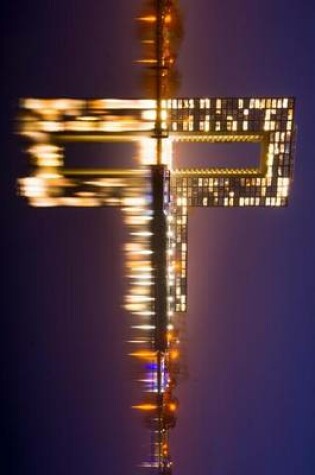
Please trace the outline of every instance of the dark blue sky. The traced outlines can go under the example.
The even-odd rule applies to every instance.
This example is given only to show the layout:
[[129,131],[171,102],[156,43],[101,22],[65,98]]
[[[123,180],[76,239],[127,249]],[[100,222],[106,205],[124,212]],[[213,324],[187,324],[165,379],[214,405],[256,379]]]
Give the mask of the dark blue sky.
[[[314,437],[315,242],[314,203],[315,166],[313,145],[315,100],[315,7],[309,2],[270,0],[264,2],[204,0],[181,0],[186,19],[186,36],[181,52],[180,68],[184,77],[181,95],[237,96],[292,95],[297,97],[298,142],[295,179],[289,209],[194,210],[189,217],[189,300],[187,350],[190,378],[178,390],[181,403],[178,425],[172,436],[177,475],[311,475],[315,474]],[[21,143],[13,132],[19,96],[139,97],[137,68],[131,64],[138,51],[133,20],[141,1],[60,1],[32,0],[8,2],[1,7],[1,119],[2,279],[2,413],[3,439],[0,471],[13,475],[136,474],[135,464],[145,452],[146,435],[138,417],[128,408],[140,395],[131,381],[132,365],[125,355],[128,349],[123,342],[128,332],[129,317],[120,307],[124,291],[122,246],[126,236],[119,211],[111,209],[74,210],[66,209],[41,210],[29,208],[23,200],[15,196],[15,179],[26,174],[28,169]]]

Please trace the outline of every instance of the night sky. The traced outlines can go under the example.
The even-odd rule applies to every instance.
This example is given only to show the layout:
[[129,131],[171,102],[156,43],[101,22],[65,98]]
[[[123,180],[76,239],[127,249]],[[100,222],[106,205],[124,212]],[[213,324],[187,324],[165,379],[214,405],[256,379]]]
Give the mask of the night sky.
[[[26,155],[22,153],[24,144],[13,132],[19,97],[100,97],[125,98],[142,96],[139,87],[139,70],[133,63],[139,53],[133,20],[141,4],[140,0],[91,1],[39,0],[3,2],[0,15],[1,47],[1,161],[2,265],[1,360],[3,368],[1,389],[2,431],[0,472],[11,475],[128,475],[140,473],[135,467],[147,451],[148,435],[130,406],[140,400],[140,392],[132,381],[134,368],[128,358],[126,341],[130,316],[120,308],[125,290],[123,248],[126,235],[119,209],[34,209],[16,195],[16,179],[29,173]],[[176,391],[180,399],[179,421],[172,435],[172,450],[178,475],[315,475],[314,371],[315,310],[315,240],[314,201],[315,166],[313,141],[315,134],[315,5],[305,0],[227,1],[211,0],[182,0],[186,33],[179,63],[183,78],[181,96],[296,96],[298,133],[295,177],[288,209],[193,209],[189,218],[189,307],[186,340],[189,379]],[[96,158],[115,164],[115,153],[104,145]],[[129,146],[121,152],[132,158],[134,150]]]

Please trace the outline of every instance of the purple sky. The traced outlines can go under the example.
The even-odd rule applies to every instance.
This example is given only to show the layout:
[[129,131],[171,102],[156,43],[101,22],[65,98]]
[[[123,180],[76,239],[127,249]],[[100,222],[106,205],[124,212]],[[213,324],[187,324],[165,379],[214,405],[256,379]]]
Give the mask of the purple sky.
[[[315,7],[305,1],[282,1],[182,0],[187,32],[181,52],[180,67],[183,77],[181,95],[237,96],[292,95],[297,97],[298,142],[295,179],[289,209],[192,210],[189,223],[189,301],[187,345],[190,378],[178,390],[181,405],[178,425],[172,436],[177,475],[311,475],[315,474],[314,438],[314,310],[315,306],[314,195],[315,172],[313,148],[315,99]],[[31,0],[8,2],[1,7],[1,131],[2,267],[2,379],[2,472],[14,475],[108,474],[119,475],[139,473],[135,465],[146,451],[146,432],[129,406],[141,397],[131,380],[132,365],[125,355],[129,348],[123,343],[128,331],[129,316],[120,308],[124,292],[122,245],[126,237],[120,213],[112,209],[33,209],[15,195],[15,179],[28,173],[26,156],[22,154],[22,144],[13,132],[19,96],[139,97],[137,66],[131,64],[139,52],[132,20],[142,2],[134,0],[98,1]]]

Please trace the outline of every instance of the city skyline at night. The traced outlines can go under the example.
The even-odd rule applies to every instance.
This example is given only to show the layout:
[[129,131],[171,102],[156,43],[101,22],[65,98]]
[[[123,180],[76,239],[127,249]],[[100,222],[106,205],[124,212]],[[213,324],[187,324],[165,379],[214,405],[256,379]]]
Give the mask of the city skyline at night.
[[[49,327],[40,365],[46,376],[47,390],[40,399],[49,412],[37,423],[34,415],[28,424],[41,424],[48,431],[38,446],[43,457],[37,466],[45,466],[56,424],[48,421],[55,408],[64,419],[61,427],[59,448],[52,442],[56,457],[49,470],[54,473],[64,466],[59,455],[75,445],[70,433],[77,433],[76,443],[87,448],[78,458],[95,472],[111,467],[112,472],[133,472],[139,462],[162,473],[169,473],[174,460],[174,473],[211,472],[220,474],[232,469],[245,472],[261,463],[262,454],[274,454],[256,471],[263,474],[277,465],[285,467],[284,454],[274,442],[279,430],[290,447],[296,438],[286,424],[276,425],[279,418],[294,420],[294,415],[288,415],[290,390],[280,406],[280,387],[287,385],[285,358],[294,305],[288,311],[283,292],[290,284],[289,302],[294,299],[292,267],[299,251],[291,251],[290,261],[283,258],[297,231],[289,232],[288,223],[295,212],[295,196],[288,209],[273,209],[286,207],[291,183],[295,145],[295,121],[299,122],[298,147],[300,157],[300,134],[305,125],[297,89],[283,86],[280,79],[255,81],[244,80],[245,68],[234,76],[234,85],[223,77],[218,88],[215,72],[210,88],[198,73],[197,58],[186,53],[191,43],[191,20],[197,12],[185,11],[186,37],[178,66],[182,74],[183,90],[180,98],[173,90],[179,73],[172,74],[172,89],[165,86],[159,109],[149,95],[153,80],[150,67],[142,80],[147,88],[144,100],[140,91],[131,93],[132,74],[128,83],[125,99],[77,99],[89,96],[90,86],[81,91],[75,82],[72,95],[70,82],[53,90],[51,85],[21,89],[16,97],[31,97],[20,104],[18,128],[31,159],[32,169],[28,171],[17,150],[19,190],[38,209],[28,211],[20,197],[16,201],[29,220],[42,223],[41,232],[30,239],[26,225],[24,257],[19,268],[33,256],[30,245],[36,249],[37,257],[21,271],[18,283],[28,268],[30,278],[23,292],[33,283],[35,287],[24,300],[26,311],[30,304],[36,317],[40,291],[42,296],[41,319],[36,321],[38,330]],[[97,97],[124,97],[122,77],[121,92],[110,83]],[[225,143],[234,144],[222,167],[215,150]],[[244,155],[256,146],[256,158],[232,160],[237,146]],[[137,417],[130,409],[131,405],[143,411],[142,421],[153,437],[150,442]],[[33,386],[25,387],[24,400],[38,383],[35,378],[40,366],[32,364]],[[64,373],[64,390],[58,388],[59,369],[72,367],[71,373]],[[26,429],[30,435],[27,460],[31,461],[36,433]],[[193,151],[198,142],[204,147],[202,162],[194,159]],[[35,329],[35,320],[29,318],[29,330],[25,330],[25,347]],[[185,61],[196,62],[195,74],[188,74]],[[247,453],[244,446],[249,429],[253,435]],[[188,385],[177,372],[184,363]],[[144,391],[143,398],[131,380],[133,375]],[[160,140],[160,163],[156,166],[157,149],[153,143]],[[75,462],[67,455],[68,470],[73,471]],[[76,156],[83,157],[83,168],[77,169]],[[299,203],[298,177],[293,192]],[[137,360],[139,365],[123,359],[126,354]],[[125,310],[119,311],[119,302],[124,296]],[[186,324],[181,315],[189,305]],[[283,325],[282,312],[287,314],[288,326]],[[95,333],[96,321],[105,325]],[[195,89],[188,86],[192,77],[196,83]],[[32,336],[35,346],[42,336]],[[88,405],[94,400],[93,417]],[[118,251],[124,247],[124,263]],[[278,414],[272,423],[270,418],[276,409]],[[128,166],[120,168],[125,155]],[[292,342],[292,364],[296,344]],[[113,209],[96,211],[104,205]],[[46,276],[38,283],[39,272]],[[113,77],[115,67],[107,70]],[[287,236],[280,242],[277,235]],[[181,164],[181,153],[187,157]]]
[[[174,75],[173,70],[178,52],[178,40],[174,42],[175,30],[181,30],[179,8],[176,1],[146,2],[146,10],[137,20],[143,26],[141,40],[145,50],[145,60],[152,97],[147,100],[98,99],[94,100],[48,99],[25,99],[22,103],[19,133],[30,142],[28,152],[35,167],[31,176],[20,180],[20,193],[29,200],[31,205],[40,207],[71,206],[81,207],[118,206],[123,210],[129,233],[129,241],[126,245],[127,271],[129,286],[125,307],[132,315],[132,334],[129,342],[139,347],[129,355],[146,362],[144,376],[137,380],[144,384],[144,398],[142,403],[132,406],[146,414],[144,420],[151,433],[150,452],[147,459],[141,466],[165,475],[173,473],[173,461],[171,456],[169,431],[176,426],[178,405],[176,390],[180,373],[181,336],[177,321],[179,312],[187,312],[187,291],[188,209],[196,207],[286,206],[292,174],[295,143],[294,98],[169,98]],[[256,168],[219,167],[189,168],[173,166],[173,146],[178,141],[186,142],[233,143],[260,143],[260,162]],[[138,169],[112,169],[64,168],[65,144],[71,142],[135,142]]]
[[[187,312],[187,288],[188,210],[193,207],[250,207],[259,206],[276,207],[287,205],[295,145],[294,102],[293,98],[219,98],[185,99],[162,99],[160,107],[162,137],[160,164],[158,159],[155,132],[159,108],[154,100],[93,100],[89,101],[62,99],[49,100],[25,99],[19,132],[31,142],[28,151],[35,166],[32,176],[20,180],[21,194],[29,199],[31,205],[39,207],[70,206],[82,207],[119,206],[123,210],[129,231],[129,241],[126,245],[127,273],[130,282],[125,307],[133,316],[131,342],[140,348],[129,355],[145,361],[145,375],[139,379],[144,385],[145,398],[143,403],[132,406],[149,414],[145,417],[146,425],[152,432],[151,453],[142,467],[156,468],[159,474],[172,473],[173,462],[170,455],[169,430],[175,427],[178,401],[173,392],[177,385],[180,335],[176,312]],[[261,144],[261,160],[257,168],[173,168],[173,141],[223,143],[257,142]],[[137,142],[138,169],[64,169],[64,143],[73,142]]]

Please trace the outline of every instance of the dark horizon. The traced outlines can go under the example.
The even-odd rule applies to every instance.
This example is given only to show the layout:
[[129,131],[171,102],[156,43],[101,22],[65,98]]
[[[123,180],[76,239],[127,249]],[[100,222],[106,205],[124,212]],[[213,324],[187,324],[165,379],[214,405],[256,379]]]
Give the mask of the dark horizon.
[[[210,2],[181,0],[185,16],[185,37],[178,64],[183,80],[179,96],[296,96],[298,129],[296,169],[289,205],[287,209],[216,209],[194,210],[189,217],[189,297],[187,350],[190,378],[177,389],[180,405],[177,427],[172,434],[172,453],[175,464],[174,474],[293,474],[313,475],[315,467],[313,450],[314,430],[314,343],[314,222],[312,205],[314,174],[312,152],[315,71],[314,67],[315,39],[312,28],[315,18],[315,6],[279,1],[255,5],[246,0],[235,3]],[[142,460],[146,435],[139,418],[130,408],[141,396],[130,374],[132,366],[126,355],[129,315],[121,309],[125,288],[122,247],[127,235],[118,209],[31,209],[16,193],[16,179],[28,173],[28,162],[20,139],[13,132],[20,97],[140,97],[139,68],[131,63],[139,54],[133,19],[141,6],[140,0],[91,3],[81,0],[74,6],[57,0],[53,3],[31,1],[26,5],[20,2],[3,6],[2,90],[4,101],[1,116],[3,143],[2,173],[3,251],[3,395],[4,473],[25,474],[137,473],[136,464]],[[125,149],[126,158],[134,149]]]

